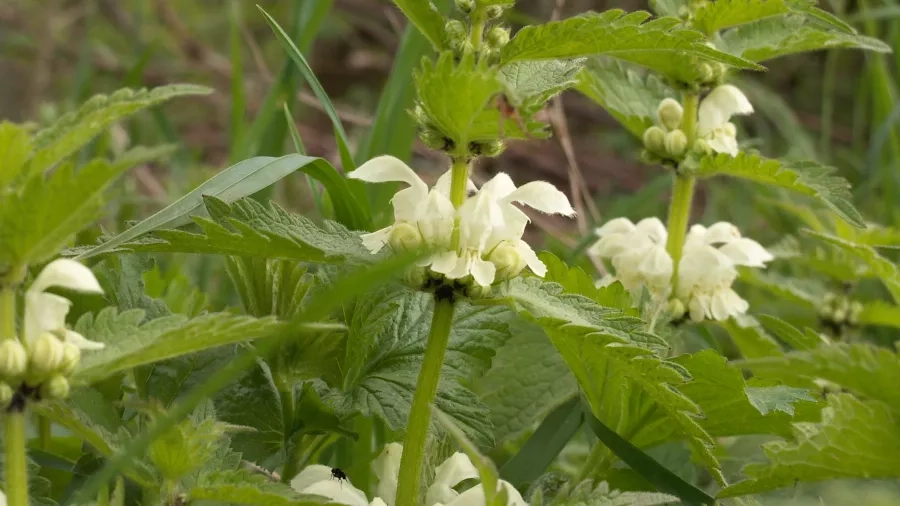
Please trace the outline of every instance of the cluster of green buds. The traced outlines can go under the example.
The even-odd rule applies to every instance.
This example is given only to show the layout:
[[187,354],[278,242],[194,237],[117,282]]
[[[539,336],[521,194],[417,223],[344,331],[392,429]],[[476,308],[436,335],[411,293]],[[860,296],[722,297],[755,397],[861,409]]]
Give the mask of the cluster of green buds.
[[80,362],[81,351],[76,345],[62,340],[53,332],[44,332],[27,348],[17,339],[6,339],[0,345],[0,408],[6,409],[11,407],[14,402],[22,404],[27,400],[60,399],[67,397],[70,388],[67,377],[74,372]]
[[499,156],[505,149],[506,145],[501,139],[495,139],[469,142],[467,146],[457,146],[454,140],[448,137],[436,128],[420,105],[416,104],[410,113],[419,128],[419,138],[426,146],[433,150],[446,152],[452,156],[457,155],[473,158],[482,156],[489,157]]
[[480,6],[478,0],[455,0],[456,8],[464,16],[465,20],[451,20],[446,23],[445,30],[448,44],[458,60],[466,53],[473,53],[482,58],[487,58],[489,63],[499,61],[500,52],[510,39],[510,29],[504,26],[491,23],[500,18],[507,6],[496,5]]
[[859,317],[865,307],[861,302],[852,300],[851,298],[845,295],[832,292],[828,292],[824,296],[818,310],[820,318],[825,326],[834,330],[836,334],[840,335],[841,331],[847,327],[855,327],[859,322]]
[[642,156],[648,163],[680,162],[688,151],[688,137],[681,128],[683,116],[683,108],[679,102],[670,98],[666,98],[660,104],[657,111],[658,126],[654,125],[645,130],[642,138],[645,150]]

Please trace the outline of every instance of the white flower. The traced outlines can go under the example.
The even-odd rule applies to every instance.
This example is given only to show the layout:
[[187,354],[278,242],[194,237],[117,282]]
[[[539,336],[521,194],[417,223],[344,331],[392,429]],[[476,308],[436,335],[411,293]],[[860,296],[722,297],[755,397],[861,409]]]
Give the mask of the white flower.
[[749,304],[730,287],[737,276],[736,266],[764,267],[767,262],[775,258],[757,242],[747,238],[742,238],[737,228],[732,224],[725,222],[719,222],[708,228],[698,225],[692,226],[687,236],[679,267],[677,297],[687,304],[692,320],[699,321],[704,319],[723,320],[745,313]]
[[87,293],[103,293],[102,289],[90,269],[76,261],[68,259],[57,259],[47,265],[39,274],[25,294],[24,327],[23,334],[26,345],[30,346],[35,343],[40,335],[45,332],[57,333],[65,342],[70,343],[81,349],[93,350],[102,349],[104,344],[87,340],[80,334],[66,328],[65,322],[71,303],[67,298],[44,291],[53,286],[57,286]]
[[743,93],[733,85],[720,85],[710,92],[699,105],[697,129],[697,138],[704,139],[713,151],[734,156],[738,155],[738,146],[735,127],[729,120],[734,115],[746,115],[753,112],[753,107]]
[[[348,482],[336,480],[332,477],[330,468],[320,465],[308,466],[295,478],[291,481],[291,487],[301,493],[314,494],[326,497],[338,503],[353,506],[394,506],[395,502],[400,464],[403,447],[398,443],[390,443],[372,463],[373,472],[379,480],[376,489],[377,497],[369,503],[364,493]],[[465,480],[479,478],[478,472],[465,454],[457,452],[435,469],[435,478],[426,492],[425,506],[484,506],[484,494],[481,485],[477,485],[462,493],[457,492],[454,488]],[[507,482],[501,480],[498,485],[507,488],[509,500],[508,506],[527,506],[518,491]]]
[[625,218],[615,218],[594,231],[600,239],[590,248],[590,254],[603,258],[609,258],[616,272],[615,277],[604,281],[608,282],[619,280],[628,290],[639,290],[643,284],[655,295],[665,295],[668,291],[673,271],[673,262],[666,250],[667,233],[666,228],[658,218],[646,218],[635,224]]
[[459,248],[455,251],[449,251],[439,257],[432,266],[433,271],[444,274],[448,279],[456,279],[471,275],[477,284],[489,287],[494,281],[499,269],[501,277],[508,278],[517,275],[527,266],[538,276],[546,274],[546,268],[529,245],[521,239],[529,220],[526,214],[515,206],[516,202],[545,213],[573,216],[575,212],[565,195],[550,184],[542,181],[531,182],[517,188],[509,176],[504,173],[499,173],[480,188],[476,194],[466,200],[459,210]]

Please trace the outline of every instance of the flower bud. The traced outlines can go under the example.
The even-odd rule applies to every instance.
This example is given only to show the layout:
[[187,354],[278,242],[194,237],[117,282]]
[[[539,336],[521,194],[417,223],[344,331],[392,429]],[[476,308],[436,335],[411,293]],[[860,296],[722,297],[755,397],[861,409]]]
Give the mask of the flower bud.
[[713,153],[712,149],[709,145],[706,140],[702,139],[696,139],[691,149],[697,154],[702,155],[708,155]]
[[450,20],[445,25],[445,31],[450,48],[459,49],[467,37],[467,30],[465,24],[458,20]]
[[495,49],[499,49],[505,46],[510,41],[510,29],[499,26],[495,26],[488,31],[486,37],[487,42]]
[[[490,157],[495,157],[500,155],[505,150],[506,146],[502,140],[496,139],[478,143],[477,145],[477,149],[470,149],[470,152],[475,155]],[[469,146],[472,147],[476,147],[476,146]]]
[[495,247],[487,259],[496,266],[495,280],[502,280],[509,279],[518,275],[527,265],[525,261],[522,257],[513,243],[505,241]]
[[664,144],[665,150],[671,158],[679,158],[686,152],[688,140],[684,132],[680,130],[672,130],[665,135]]
[[488,19],[495,19],[500,17],[503,13],[505,9],[499,5],[490,5],[485,11],[486,15]]
[[18,377],[25,373],[28,363],[28,355],[23,345],[16,339],[8,339],[0,343],[0,376],[11,378]]
[[454,145],[453,141],[435,129],[431,128],[425,128],[420,133],[420,138],[426,146],[432,149],[442,151],[449,151],[453,149]]
[[413,109],[409,111],[410,116],[414,119],[417,124],[424,127],[428,126],[430,122],[428,117],[421,105],[416,104]]
[[843,308],[839,308],[833,311],[831,320],[836,323],[842,323],[846,320],[848,315],[848,311]]
[[31,367],[29,372],[39,376],[47,374],[56,371],[62,363],[63,357],[63,349],[62,342],[55,335],[45,332],[39,336],[33,345],[30,351],[30,363]]
[[412,224],[407,222],[396,222],[391,229],[388,241],[395,252],[404,252],[418,249],[422,245],[423,239],[421,234],[417,228]]
[[485,299],[490,297],[492,293],[492,286],[482,286],[471,282],[466,292],[466,294],[470,299],[475,300]]
[[66,398],[69,394],[70,388],[69,382],[61,375],[54,375],[42,384],[40,388],[40,392],[41,398],[51,400],[57,400]]
[[857,325],[859,322],[859,318],[864,309],[864,307],[862,303],[858,301],[853,301],[850,306],[848,318],[848,322],[852,325]]
[[650,165],[654,165],[662,163],[663,161],[661,157],[647,149],[642,149],[639,154],[639,159],[644,163]]
[[475,8],[475,0],[455,0],[456,8],[461,12],[465,14],[470,14]]
[[684,316],[686,312],[686,308],[684,304],[679,298],[674,298],[669,300],[668,306],[668,310],[673,320],[680,320]]
[[663,152],[665,149],[665,132],[660,128],[656,126],[651,126],[643,133],[643,142],[645,147],[652,152],[657,153]]
[[665,98],[660,104],[657,111],[657,115],[660,122],[666,129],[671,130],[678,129],[681,125],[683,113],[683,108],[681,104],[672,98]]
[[61,366],[59,372],[64,375],[70,375],[76,370],[80,362],[81,352],[77,346],[66,341],[63,345],[63,356]]
[[414,289],[418,289],[424,286],[428,276],[425,267],[420,267],[416,266],[408,269],[405,273],[404,282],[410,287]]
[[698,67],[699,80],[703,83],[707,83],[713,81],[715,78],[715,73],[711,65],[707,63],[701,63]]
[[0,382],[0,410],[4,411],[8,408],[11,403],[14,396],[14,392],[11,386],[4,382]]

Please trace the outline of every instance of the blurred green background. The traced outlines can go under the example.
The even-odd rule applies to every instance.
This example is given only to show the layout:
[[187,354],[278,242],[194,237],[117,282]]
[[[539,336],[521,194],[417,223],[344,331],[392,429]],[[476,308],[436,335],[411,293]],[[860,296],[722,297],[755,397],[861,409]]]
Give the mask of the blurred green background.
[[[438,170],[446,162],[414,140],[413,123],[405,112],[412,100],[411,71],[430,50],[421,37],[404,31],[405,20],[396,8],[385,0],[3,0],[0,13],[0,118],[45,123],[97,93],[107,93],[124,86],[139,87],[187,81],[212,86],[217,92],[206,97],[180,100],[117,126],[103,142],[112,151],[139,144],[176,143],[182,148],[167,162],[132,170],[123,188],[119,219],[136,219],[181,195],[216,171],[250,155],[278,155],[295,151],[283,117],[282,103],[290,107],[307,152],[340,164],[331,126],[320,105],[291,65],[256,7],[257,2],[277,19],[306,55],[334,103],[355,146],[357,161],[382,153],[415,158],[417,168]],[[845,49],[780,58],[763,74],[733,76],[755,105],[758,112],[741,123],[752,145],[768,155],[813,159],[837,166],[853,184],[867,217],[893,224],[896,211],[893,202],[900,189],[897,166],[900,155],[900,108],[896,108],[898,58]],[[575,158],[598,208],[579,224],[540,218],[535,225],[571,248],[594,220],[621,215],[637,218],[664,214],[669,176],[657,168],[643,166],[637,161],[638,143],[605,112],[573,91],[562,98]],[[518,181],[544,179],[569,189],[569,164],[557,137],[546,141],[514,142],[499,159],[481,161],[476,177],[481,180],[501,169]],[[742,194],[758,192],[757,186],[732,185],[729,192],[715,192],[718,182],[700,187],[695,220],[731,219],[750,228],[765,216],[765,204]],[[900,37],[900,4],[832,1],[821,6],[842,15],[862,32],[882,38],[895,47]],[[562,18],[588,10],[649,8],[645,2],[585,0],[522,0],[504,16],[513,28],[532,21],[548,20],[560,5]],[[306,180],[297,174],[266,193],[292,208],[311,212],[316,204]],[[372,136],[372,122],[385,126]]]

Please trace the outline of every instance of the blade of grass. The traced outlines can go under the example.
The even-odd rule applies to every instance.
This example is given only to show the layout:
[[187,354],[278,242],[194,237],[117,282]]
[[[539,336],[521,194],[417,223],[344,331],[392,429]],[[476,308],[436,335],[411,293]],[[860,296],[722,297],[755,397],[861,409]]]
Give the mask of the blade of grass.
[[[285,102],[283,109],[285,119],[294,147],[298,154],[305,155],[306,150],[295,124],[293,117],[287,104]],[[309,174],[304,174],[309,189],[313,198],[315,208],[319,216],[328,217],[326,213],[320,188]]]

